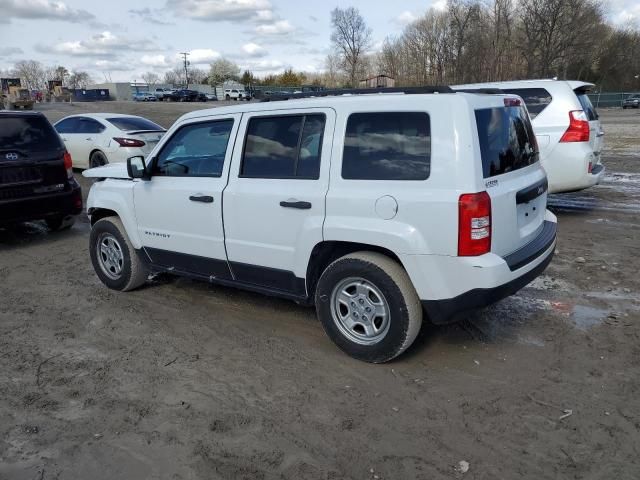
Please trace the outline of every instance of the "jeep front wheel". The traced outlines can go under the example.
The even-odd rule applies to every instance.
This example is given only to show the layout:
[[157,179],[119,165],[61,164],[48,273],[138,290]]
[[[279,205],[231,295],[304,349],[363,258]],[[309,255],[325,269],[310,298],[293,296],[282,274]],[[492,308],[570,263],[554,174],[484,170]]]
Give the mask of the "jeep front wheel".
[[357,359],[374,363],[380,363],[388,361],[399,355],[413,343],[420,329],[422,321],[422,310],[418,296],[406,272],[400,264],[385,255],[374,252],[357,252],[340,258],[329,265],[322,274],[317,285],[315,301],[318,316],[327,334],[344,352]]
[[108,287],[115,290],[124,291],[132,290],[144,284],[148,276],[148,270],[133,247],[127,235],[122,223],[118,217],[107,217],[98,221],[93,225],[90,236],[90,256],[95,272],[102,282]]

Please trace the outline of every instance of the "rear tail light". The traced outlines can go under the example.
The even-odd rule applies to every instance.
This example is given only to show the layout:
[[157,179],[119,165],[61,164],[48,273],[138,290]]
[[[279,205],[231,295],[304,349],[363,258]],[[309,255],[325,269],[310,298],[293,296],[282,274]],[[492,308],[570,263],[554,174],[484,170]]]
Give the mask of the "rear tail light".
[[459,197],[459,225],[458,256],[478,256],[489,252],[491,248],[491,199],[487,192],[481,192],[472,194],[464,194]]
[[145,144],[145,142],[140,140],[127,138],[114,137],[113,140],[117,142],[120,146],[125,147],[143,147]]
[[72,158],[69,152],[65,150],[64,157],[64,167],[66,170],[68,179],[73,178],[73,174],[72,165],[73,165]]
[[581,110],[569,111],[570,123],[568,128],[559,141],[564,143],[571,142],[588,142],[589,140],[590,131],[588,119],[586,113]]

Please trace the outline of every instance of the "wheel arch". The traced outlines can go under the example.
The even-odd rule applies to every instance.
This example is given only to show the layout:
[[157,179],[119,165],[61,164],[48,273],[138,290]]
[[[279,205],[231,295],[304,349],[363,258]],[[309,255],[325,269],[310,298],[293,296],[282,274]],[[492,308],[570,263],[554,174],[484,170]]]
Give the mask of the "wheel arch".
[[326,267],[339,258],[352,253],[360,251],[365,251],[381,253],[395,261],[404,268],[401,260],[394,252],[386,248],[375,245],[355,242],[343,241],[322,241],[315,245],[312,250],[308,262],[306,275],[307,295],[312,299],[315,294],[315,290],[319,279]]
[[98,152],[104,155],[104,156],[107,160],[107,163],[109,163],[107,154],[101,149],[99,148],[94,148],[89,152],[88,164],[91,169],[91,158],[94,154],[94,153]]

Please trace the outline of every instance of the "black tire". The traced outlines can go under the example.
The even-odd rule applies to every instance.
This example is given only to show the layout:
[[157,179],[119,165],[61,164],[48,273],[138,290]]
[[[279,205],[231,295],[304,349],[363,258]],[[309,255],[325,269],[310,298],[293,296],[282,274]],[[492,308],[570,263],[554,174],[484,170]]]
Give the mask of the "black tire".
[[70,229],[74,225],[75,221],[75,216],[56,216],[44,219],[47,226],[51,231],[58,231]]
[[228,102],[230,99],[230,95],[226,95],[225,98]]
[[95,168],[101,166],[107,165],[109,163],[107,158],[105,154],[100,151],[96,151],[91,154],[91,155],[89,164],[91,168]]
[[[338,347],[353,358],[373,363],[382,363],[393,359],[407,349],[414,341],[420,330],[423,315],[420,301],[408,275],[402,266],[391,258],[377,252],[357,252],[338,259],[329,265],[322,274],[318,282],[315,297],[316,311],[326,333]],[[388,318],[386,332],[372,344],[363,344],[354,340],[341,330],[340,321],[334,317],[334,290],[351,279],[362,279],[380,291],[388,308]]]
[[626,109],[627,109],[627,106],[624,106],[621,108]]
[[[106,217],[98,221],[93,225],[90,236],[90,256],[95,272],[102,282],[109,288],[120,291],[129,291],[139,287],[145,283],[150,272],[133,247],[127,235],[122,223],[118,217]],[[122,257],[121,270],[118,274],[112,270],[110,276],[106,272],[106,263],[100,249],[100,244],[106,239],[115,239]],[[99,254],[103,259],[98,259]]]

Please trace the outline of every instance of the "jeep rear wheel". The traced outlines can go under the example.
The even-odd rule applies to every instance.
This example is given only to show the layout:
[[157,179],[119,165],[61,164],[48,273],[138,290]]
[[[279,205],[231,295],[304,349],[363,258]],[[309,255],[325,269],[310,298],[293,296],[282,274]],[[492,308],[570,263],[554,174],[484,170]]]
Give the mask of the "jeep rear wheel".
[[95,272],[102,282],[108,287],[115,290],[124,291],[132,290],[144,284],[148,276],[148,270],[133,247],[119,218],[115,217],[107,217],[98,221],[93,225],[90,236],[90,256]]
[[422,321],[422,310],[418,296],[406,272],[400,264],[383,254],[372,252],[357,252],[343,257],[335,261],[327,267],[321,276],[317,286],[315,299],[317,314],[326,332],[338,347],[354,358],[373,363],[380,363],[388,361],[399,355],[413,343],[420,329]]

